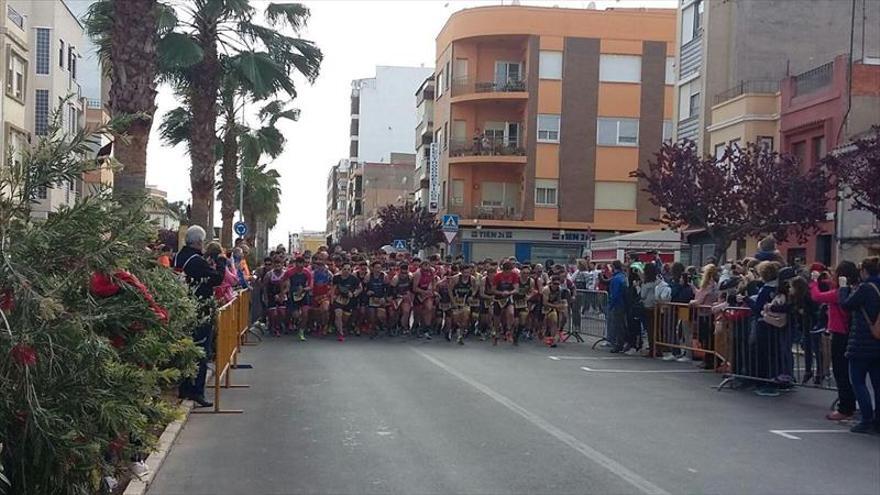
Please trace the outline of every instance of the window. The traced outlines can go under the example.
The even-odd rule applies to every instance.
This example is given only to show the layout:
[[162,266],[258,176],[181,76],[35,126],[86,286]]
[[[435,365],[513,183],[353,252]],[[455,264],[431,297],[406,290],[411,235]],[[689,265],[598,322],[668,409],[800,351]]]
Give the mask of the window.
[[688,6],[682,11],[682,18],[681,41],[682,47],[689,42],[700,35],[702,22],[701,18],[703,10],[702,0],[696,0]]
[[675,57],[666,57],[665,76],[665,84],[670,85],[674,84],[675,80]]
[[774,147],[774,138],[771,136],[758,136],[757,143],[761,149],[768,152],[773,151]]
[[16,163],[20,163],[22,154],[28,145],[27,135],[24,133],[10,127],[7,136],[8,150],[11,155],[11,159]]
[[512,61],[495,61],[495,84],[503,87],[512,83],[518,83],[523,80],[521,72],[521,63]]
[[597,144],[605,146],[638,146],[638,141],[639,120],[635,119],[627,119],[599,118],[597,126]]
[[537,140],[540,142],[544,142],[559,143],[560,119],[560,115],[542,114],[537,115]]
[[444,150],[448,148],[448,145],[449,123],[447,122],[444,123],[443,136],[443,140],[442,145]]
[[558,179],[536,179],[535,194],[535,204],[538,206],[557,206]]
[[673,133],[673,128],[671,120],[664,120],[662,126],[662,141],[671,141]]
[[460,205],[464,204],[464,180],[458,179],[453,179],[451,182],[451,194],[450,205]]
[[692,117],[697,117],[699,114],[699,80],[695,80],[679,86],[679,121],[687,120]]
[[438,99],[443,95],[444,91],[444,80],[445,82],[443,71],[441,70],[437,75],[437,80],[436,84],[437,90],[437,99]]
[[64,47],[65,49],[65,44],[63,40],[59,40],[59,50],[58,54],[59,66],[62,70],[64,67],[64,62],[65,52]]
[[68,50],[68,68],[71,74],[71,78],[75,80],[77,76],[77,57],[75,47],[70,46]]
[[801,141],[793,144],[791,150],[791,154],[795,156],[798,160],[800,164],[804,164],[806,159],[806,141]]
[[75,106],[69,104],[68,109],[68,134],[71,135],[75,134],[79,129],[79,115],[77,110]]
[[46,187],[41,185],[38,189],[37,194],[37,198],[40,199],[47,199],[48,195],[48,191]]
[[445,86],[447,87],[451,87],[451,77],[452,73],[450,67],[450,62],[448,61],[447,60],[444,73],[445,79]]
[[637,184],[634,182],[603,182],[597,181],[595,184],[595,208],[606,210],[636,210],[636,204]]
[[542,79],[562,79],[562,62],[563,64],[562,52],[554,51],[539,51],[539,77]]
[[23,57],[13,50],[9,50],[7,58],[7,83],[6,94],[18,100],[23,103],[26,89],[26,85],[27,63]]
[[641,57],[632,55],[609,55],[601,54],[600,60],[599,80],[605,82],[630,82],[637,83],[641,81]]
[[519,184],[515,183],[493,182],[481,182],[481,206],[493,208],[498,207],[514,207],[518,202],[518,198]]
[[48,75],[50,66],[50,30],[47,28],[36,28],[36,74],[43,75]]
[[456,58],[453,69],[453,73],[452,75],[454,80],[466,80],[468,76],[468,59],[462,58]]
[[714,156],[716,161],[723,159],[726,148],[726,143],[719,143],[714,146]]
[[49,123],[49,90],[37,89],[35,93],[35,123],[34,130],[36,135],[40,136],[44,136],[48,133]]
[[735,152],[741,149],[741,138],[736,138],[731,140],[730,140],[729,144],[732,150]]
[[812,165],[816,165],[825,155],[825,140],[824,136],[812,138]]

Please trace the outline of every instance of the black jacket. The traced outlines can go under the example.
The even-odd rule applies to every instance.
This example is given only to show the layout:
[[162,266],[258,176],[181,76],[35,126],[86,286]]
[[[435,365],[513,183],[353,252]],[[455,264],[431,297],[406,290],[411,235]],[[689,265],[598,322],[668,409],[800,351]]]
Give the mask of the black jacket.
[[855,290],[849,287],[843,287],[839,289],[839,301],[842,308],[850,313],[850,330],[846,353],[846,358],[880,360],[880,341],[872,336],[870,330],[870,324],[865,318],[862,310],[873,323],[880,314],[880,296],[875,288],[880,289],[880,278],[872,278],[865,283],[860,284]]
[[188,246],[184,246],[179,252],[175,259],[175,269],[181,270],[186,275],[187,281],[191,287],[195,289],[195,295],[200,298],[208,298],[213,297],[214,288],[222,283],[224,277],[224,273],[211,267],[201,252]]

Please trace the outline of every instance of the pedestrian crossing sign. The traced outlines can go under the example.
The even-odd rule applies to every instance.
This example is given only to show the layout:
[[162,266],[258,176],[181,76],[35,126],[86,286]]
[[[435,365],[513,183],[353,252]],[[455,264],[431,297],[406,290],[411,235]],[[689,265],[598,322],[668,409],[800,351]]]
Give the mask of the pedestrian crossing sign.
[[401,251],[405,251],[407,248],[407,244],[406,240],[402,239],[397,239],[393,241],[393,246],[395,250]]
[[442,218],[442,230],[448,232],[457,232],[459,229],[459,216],[452,214],[445,214]]

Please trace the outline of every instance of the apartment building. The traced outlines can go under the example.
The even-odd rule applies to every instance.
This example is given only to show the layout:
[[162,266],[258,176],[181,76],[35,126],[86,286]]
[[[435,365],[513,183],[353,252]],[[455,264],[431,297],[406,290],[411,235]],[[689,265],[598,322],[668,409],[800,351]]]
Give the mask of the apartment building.
[[[85,43],[83,27],[75,15],[63,0],[39,1],[17,0],[7,0],[5,24],[7,28],[5,39],[10,39],[10,31],[17,36],[26,33],[20,40],[27,42],[29,50],[7,56],[7,91],[9,87],[9,62],[15,67],[22,61],[16,56],[27,56],[25,71],[27,75],[20,90],[14,88],[20,78],[13,67],[14,78],[13,91],[15,95],[21,95],[18,103],[23,106],[25,128],[35,140],[47,135],[51,120],[57,110],[62,127],[66,132],[74,133],[84,125],[84,105],[78,77],[80,49]],[[72,205],[82,188],[80,179],[40,191],[33,212],[34,216],[43,218],[63,205]],[[22,110],[10,104],[3,107],[4,118]],[[11,128],[15,139],[23,139],[22,135],[15,134],[15,128]]]
[[431,144],[433,140],[433,123],[434,111],[433,106],[434,94],[434,76],[432,75],[424,81],[415,94],[416,98],[416,114],[415,145],[416,159],[413,186],[414,205],[421,207],[428,207],[428,193],[430,185],[429,173]]
[[346,222],[349,232],[354,234],[375,225],[378,219],[377,213],[381,207],[391,204],[401,205],[410,201],[412,196],[412,182],[415,166],[415,156],[411,154],[399,154],[395,153],[390,156],[390,163],[374,163],[366,162],[352,163],[349,169],[348,182],[348,211],[346,217]]
[[[3,131],[0,135],[0,150],[5,150],[1,159],[5,166],[8,159],[19,160],[21,151],[30,143],[32,135],[27,119],[26,107],[34,101],[30,84],[33,79],[29,70],[30,58],[30,45],[29,41],[31,28],[26,21],[25,14],[5,0],[0,0],[0,12],[3,16],[2,29],[3,33],[0,37],[0,56],[6,69],[3,73],[4,94],[0,101],[0,112],[3,122]],[[7,155],[6,150],[12,152]]]
[[[677,57],[675,64],[676,85],[675,100],[675,139],[691,139],[698,143],[704,153],[713,153],[715,144],[705,137],[711,126],[717,128],[723,120],[713,120],[713,107],[743,95],[772,95],[778,92],[778,82],[788,75],[800,73],[849,50],[852,31],[854,46],[861,47],[866,39],[877,39],[875,34],[880,25],[857,12],[853,18],[850,6],[855,5],[858,10],[866,5],[867,13],[880,8],[879,2],[824,0],[794,1],[788,0],[681,0],[677,11],[676,34]],[[768,121],[773,115],[769,96],[750,101],[748,105],[756,105],[757,114],[745,114],[754,122]],[[741,140],[757,138],[758,134],[740,135]],[[729,114],[725,110],[718,117],[722,119]],[[851,22],[855,22],[855,30],[850,30]],[[765,125],[761,132],[767,134]],[[762,126],[742,126],[753,128]]]
[[376,66],[376,77],[352,80],[349,160],[355,162],[389,163],[391,153],[413,154],[412,130],[416,127],[416,117],[412,107],[412,96],[424,81],[433,73],[433,69],[421,67]]
[[348,226],[346,220],[348,208],[348,185],[350,162],[349,160],[341,160],[331,167],[328,174],[327,181],[326,218],[326,233],[332,240],[337,241],[348,231]]
[[316,252],[319,247],[326,245],[327,239],[325,232],[303,230],[298,233],[289,233],[288,238],[288,252],[293,253],[302,253],[306,251]]
[[460,215],[460,232],[456,247],[468,260],[515,255],[520,260],[567,259],[582,255],[593,238],[656,229],[657,210],[629,173],[646,165],[663,140],[672,135],[676,11],[672,9],[563,9],[512,5],[472,8],[453,13],[437,37],[434,119],[434,142],[440,147],[441,210]]

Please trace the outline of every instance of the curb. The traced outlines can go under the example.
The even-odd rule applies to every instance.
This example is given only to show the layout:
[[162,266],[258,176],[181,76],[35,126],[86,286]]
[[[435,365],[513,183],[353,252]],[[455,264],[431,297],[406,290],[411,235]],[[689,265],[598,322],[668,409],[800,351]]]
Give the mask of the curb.
[[183,417],[168,424],[159,438],[156,451],[152,452],[145,461],[150,470],[142,477],[135,477],[131,480],[122,495],[144,495],[147,491],[153,479],[158,472],[164,462],[183,427],[188,419],[193,408],[193,402],[189,400],[183,400],[178,408],[183,412]]

